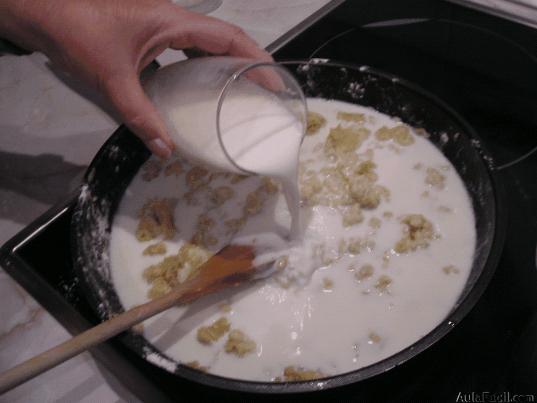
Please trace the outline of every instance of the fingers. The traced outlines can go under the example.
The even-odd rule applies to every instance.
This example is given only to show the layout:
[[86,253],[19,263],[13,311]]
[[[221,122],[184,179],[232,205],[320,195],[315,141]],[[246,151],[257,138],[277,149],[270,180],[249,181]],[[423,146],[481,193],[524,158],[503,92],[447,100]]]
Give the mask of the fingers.
[[274,92],[278,92],[285,91],[286,87],[283,78],[274,67],[270,66],[257,66],[245,72],[245,77],[270,91]]
[[164,123],[161,117],[142,89],[139,79],[135,72],[121,74],[115,74],[103,80],[103,91],[110,101],[124,123],[131,131],[139,137],[154,154],[162,158],[168,158],[174,148],[174,145],[168,134]]
[[227,23],[218,19],[189,12],[178,8],[178,12],[170,18],[171,30],[171,39],[170,46],[175,49],[182,49],[195,47],[214,54],[227,54],[233,56],[250,58],[262,61],[274,61],[269,53],[259,47],[256,42],[237,26]]

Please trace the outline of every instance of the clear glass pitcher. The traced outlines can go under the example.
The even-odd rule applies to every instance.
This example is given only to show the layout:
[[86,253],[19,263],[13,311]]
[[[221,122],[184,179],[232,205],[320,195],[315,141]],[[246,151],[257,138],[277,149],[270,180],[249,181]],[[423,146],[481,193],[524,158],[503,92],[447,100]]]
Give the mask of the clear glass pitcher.
[[274,169],[281,171],[281,164],[297,163],[299,147],[306,129],[307,108],[305,98],[300,86],[291,74],[282,65],[223,56],[190,59],[161,68],[144,84],[145,90],[163,117],[170,134],[180,153],[192,161],[206,165],[218,170],[247,174],[258,174],[278,176]]

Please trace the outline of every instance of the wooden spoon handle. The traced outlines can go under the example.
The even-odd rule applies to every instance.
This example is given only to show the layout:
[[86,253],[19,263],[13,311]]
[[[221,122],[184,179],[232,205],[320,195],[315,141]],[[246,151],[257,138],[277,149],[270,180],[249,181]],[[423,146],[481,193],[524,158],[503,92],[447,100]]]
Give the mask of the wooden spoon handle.
[[179,285],[166,295],[135,307],[100,324],[24,362],[5,372],[0,374],[0,394],[5,392],[92,347],[175,305],[190,302],[202,296],[249,279],[254,271],[252,266],[253,252],[245,247],[229,246],[225,248],[202,265],[197,276]]
[[55,366],[108,339],[126,330],[148,318],[180,302],[180,296],[186,291],[181,287],[160,298],[136,307],[98,325],[28,360],[1,374],[0,375],[0,393],[3,393]]

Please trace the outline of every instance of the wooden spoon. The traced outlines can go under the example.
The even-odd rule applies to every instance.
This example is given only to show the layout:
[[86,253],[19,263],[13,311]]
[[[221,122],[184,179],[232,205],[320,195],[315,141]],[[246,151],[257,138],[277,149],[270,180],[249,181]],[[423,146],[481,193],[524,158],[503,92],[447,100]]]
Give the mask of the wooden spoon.
[[0,374],[0,394],[5,392],[96,345],[173,306],[190,302],[203,296],[248,280],[264,277],[270,273],[266,270],[270,265],[254,268],[253,263],[255,255],[252,247],[235,245],[225,247],[200,267],[197,276],[179,285],[167,294],[142,305],[137,306],[102,323],[14,367]]

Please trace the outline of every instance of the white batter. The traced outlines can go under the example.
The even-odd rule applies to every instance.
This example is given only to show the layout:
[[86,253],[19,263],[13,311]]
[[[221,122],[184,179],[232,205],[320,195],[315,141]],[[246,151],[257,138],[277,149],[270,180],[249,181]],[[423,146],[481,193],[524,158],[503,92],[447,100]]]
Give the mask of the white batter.
[[[177,177],[160,175],[150,182],[142,180],[142,170],[129,186],[121,202],[113,225],[110,250],[113,281],[125,309],[146,302],[150,286],[142,276],[146,268],[177,252],[193,235],[199,215],[204,212],[216,222],[211,230],[218,240],[207,248],[215,252],[232,238],[255,239],[259,245],[272,236],[280,239],[273,247],[282,249],[276,254],[288,256],[287,266],[275,277],[208,297],[187,307],[176,308],[145,322],[144,334],[155,346],[169,356],[183,363],[196,361],[210,372],[232,378],[269,381],[282,376],[285,368],[290,366],[326,375],[334,375],[357,369],[388,357],[415,342],[439,324],[451,310],[468,277],[475,247],[475,225],[471,204],[463,183],[447,159],[424,137],[412,134],[413,144],[404,146],[392,140],[379,140],[374,133],[383,126],[390,128],[401,125],[397,120],[367,108],[340,102],[309,98],[308,108],[323,115],[328,121],[318,133],[304,138],[300,156],[303,181],[307,171],[319,172],[324,167],[336,164],[322,147],[331,128],[356,126],[368,129],[371,133],[355,152],[361,161],[372,160],[376,165],[377,184],[389,190],[375,209],[362,208],[363,222],[343,226],[342,215],[349,207],[322,205],[303,199],[303,241],[282,247],[290,222],[289,211],[281,193],[273,195],[267,193],[260,213],[251,215],[237,234],[226,235],[225,221],[240,218],[243,213],[246,195],[262,186],[262,178],[250,177],[232,185],[232,177],[220,175],[191,195],[184,173],[191,168],[182,161],[183,173]],[[173,198],[177,202],[174,209],[177,232],[172,239],[163,241],[167,247],[166,255],[144,256],[141,252],[152,242],[139,242],[135,235],[138,224],[138,212],[148,198]],[[255,343],[255,350],[241,357],[225,351],[228,333],[210,345],[201,343],[197,337],[198,329],[224,316],[232,329],[239,329]],[[405,227],[403,220],[410,214],[422,214],[432,225],[435,234],[426,247],[399,253],[395,250]],[[234,188],[234,196],[215,208],[210,192],[221,185]],[[339,111],[366,114],[364,122],[353,122],[336,118]],[[362,239],[361,249],[348,246],[355,239]],[[370,265],[372,270],[359,271],[365,265]]]

